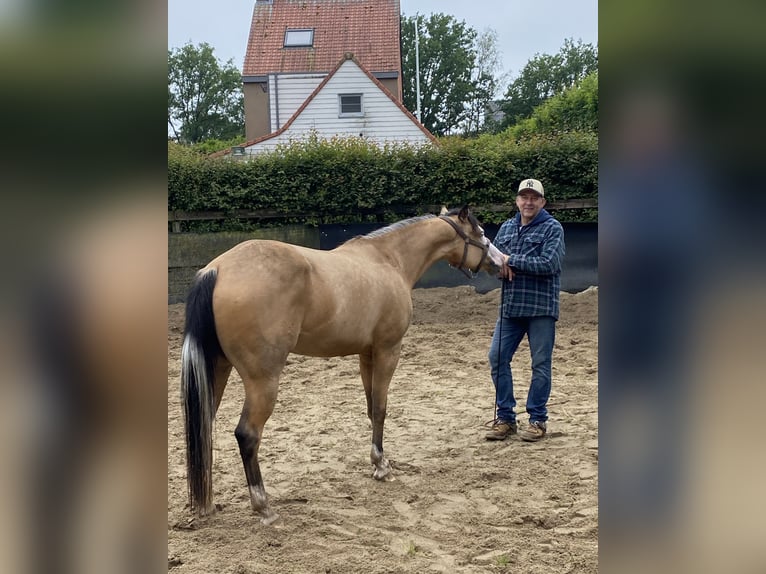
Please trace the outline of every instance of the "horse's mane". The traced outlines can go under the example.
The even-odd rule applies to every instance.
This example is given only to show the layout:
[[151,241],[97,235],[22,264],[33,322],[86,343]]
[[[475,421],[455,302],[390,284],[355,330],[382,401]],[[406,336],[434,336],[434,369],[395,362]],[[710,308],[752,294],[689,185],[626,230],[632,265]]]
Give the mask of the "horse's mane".
[[420,216],[418,216],[403,220],[378,229],[364,235],[355,236],[344,243],[346,244],[362,240],[373,239],[382,236],[424,220],[434,218],[435,216],[431,214]]
[[413,217],[405,220],[400,221],[379,229],[373,231],[363,236],[359,236],[359,238],[373,238],[381,236],[411,225],[418,222],[435,217],[435,216],[431,214]]
[[[356,236],[345,243],[349,243],[353,241],[377,238],[424,220],[435,218],[436,216],[432,214],[425,214],[427,215],[418,216],[403,220],[373,231],[365,235]],[[478,232],[480,225],[478,221],[473,214],[469,212],[468,219],[471,224],[474,231]],[[456,208],[447,212],[446,215],[453,216],[459,215],[461,208]]]

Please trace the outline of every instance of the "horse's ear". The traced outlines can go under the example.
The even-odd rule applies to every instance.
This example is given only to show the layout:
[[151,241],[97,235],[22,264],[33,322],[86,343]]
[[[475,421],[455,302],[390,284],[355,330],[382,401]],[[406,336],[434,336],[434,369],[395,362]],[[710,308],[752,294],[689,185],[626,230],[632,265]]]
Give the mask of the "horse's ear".
[[447,214],[448,212],[448,210],[446,206],[442,205],[439,215],[442,216]]
[[470,214],[470,210],[468,205],[464,205],[461,209],[459,213],[458,217],[460,221],[464,222],[469,219]]

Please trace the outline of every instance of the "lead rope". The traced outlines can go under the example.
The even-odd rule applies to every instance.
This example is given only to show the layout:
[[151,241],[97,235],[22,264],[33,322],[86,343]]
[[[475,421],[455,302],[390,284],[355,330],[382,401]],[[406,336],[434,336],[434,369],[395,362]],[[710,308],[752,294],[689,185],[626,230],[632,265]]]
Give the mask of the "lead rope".
[[[507,279],[503,278],[501,285],[501,293],[499,311],[499,319],[497,329],[498,348],[497,359],[497,366],[496,364],[498,375],[501,360],[500,351],[500,346],[502,338],[502,323],[505,294]],[[495,388],[495,394],[493,410],[493,419],[487,423],[485,423],[485,426],[492,427],[497,421],[497,411],[498,385],[497,381],[493,381]]]
[[[503,312],[504,308],[505,294],[507,279],[503,277],[501,285],[501,296],[499,312],[498,333],[498,343],[497,364],[496,366],[498,374],[498,380],[501,360],[500,346],[501,348],[502,336]],[[497,404],[499,380],[495,382],[495,388],[494,415],[494,419],[497,420]]]

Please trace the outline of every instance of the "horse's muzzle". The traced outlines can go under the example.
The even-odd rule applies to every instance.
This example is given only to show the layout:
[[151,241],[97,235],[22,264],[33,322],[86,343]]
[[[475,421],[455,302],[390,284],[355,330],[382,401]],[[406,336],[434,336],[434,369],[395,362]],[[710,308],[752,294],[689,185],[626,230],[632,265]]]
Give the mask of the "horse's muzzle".
[[485,261],[486,269],[489,274],[498,274],[501,270],[505,260],[502,252],[494,246],[494,244],[490,243],[488,252]]

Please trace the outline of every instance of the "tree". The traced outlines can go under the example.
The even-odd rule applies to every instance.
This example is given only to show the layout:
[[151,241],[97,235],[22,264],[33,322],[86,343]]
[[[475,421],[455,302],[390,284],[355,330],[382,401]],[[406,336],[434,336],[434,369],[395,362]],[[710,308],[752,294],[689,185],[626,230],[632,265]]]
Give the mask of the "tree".
[[551,97],[572,87],[589,74],[598,69],[598,59],[597,48],[590,44],[576,43],[571,39],[567,39],[558,53],[554,55],[536,55],[525,66],[518,77],[509,85],[502,108],[505,117],[500,129],[517,123],[521,120],[530,116],[535,108]]
[[214,55],[212,47],[205,43],[195,46],[188,44],[181,48],[168,51],[168,125],[176,140],[183,143],[196,143],[213,138],[225,140],[244,136],[244,102],[241,87],[241,75],[231,60],[222,65]]
[[502,67],[501,57],[498,48],[498,40],[497,31],[487,27],[476,39],[474,44],[475,62],[471,77],[474,88],[473,97],[467,102],[468,112],[466,124],[466,134],[476,134],[484,130],[487,123],[487,115],[490,105],[494,100],[500,87],[501,83],[505,81],[506,74],[496,75]]
[[421,97],[421,123],[435,135],[446,135],[460,129],[468,118],[469,112],[466,102],[473,100],[476,89],[471,75],[475,65],[475,53],[473,47],[477,34],[475,30],[445,14],[431,14],[427,19],[423,16],[402,17],[401,23],[403,104],[414,114],[416,110],[415,28],[417,22],[419,38],[420,87]]

